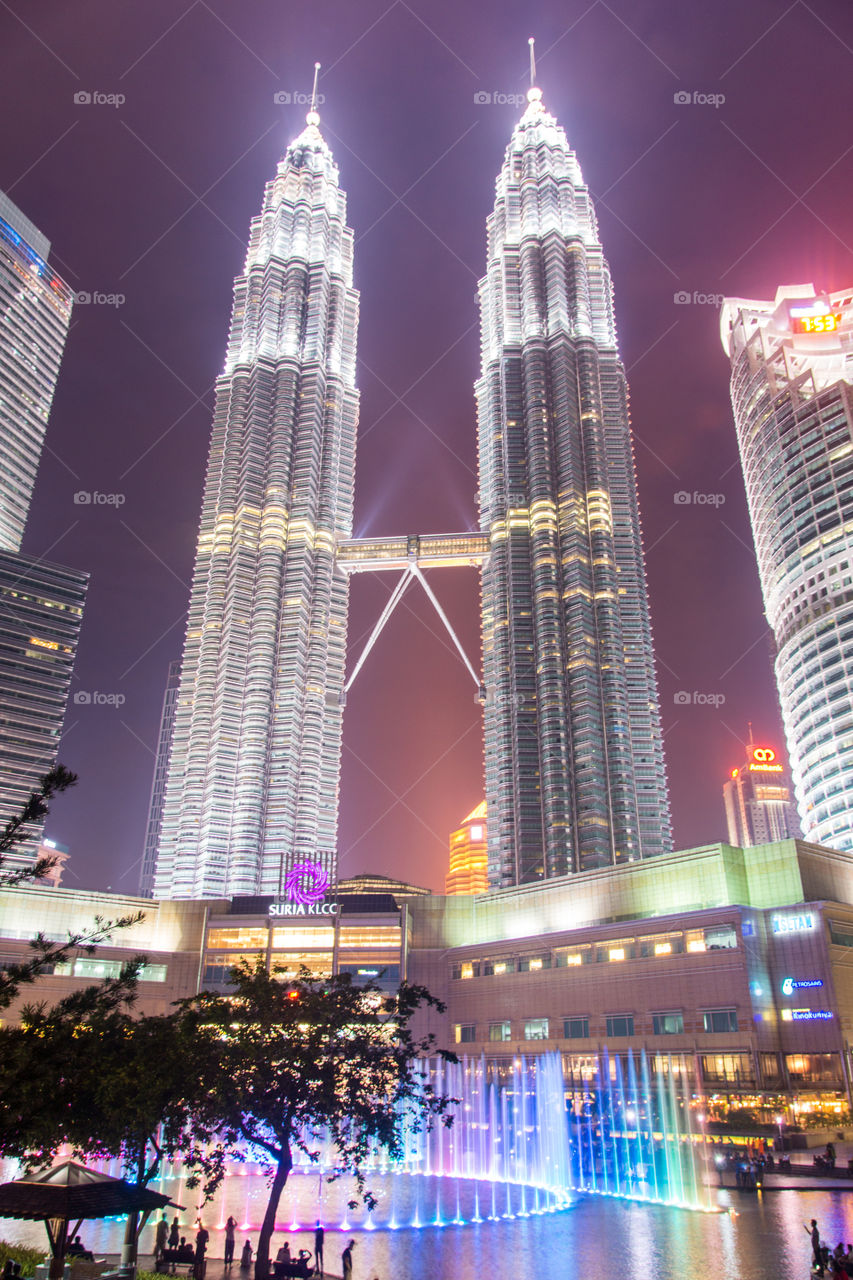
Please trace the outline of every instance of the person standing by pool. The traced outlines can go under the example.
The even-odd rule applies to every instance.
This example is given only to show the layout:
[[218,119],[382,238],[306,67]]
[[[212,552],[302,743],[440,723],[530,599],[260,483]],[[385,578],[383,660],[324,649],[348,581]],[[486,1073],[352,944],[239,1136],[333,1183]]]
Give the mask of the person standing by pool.
[[821,1277],[824,1273],[824,1267],[820,1241],[820,1235],[816,1219],[812,1219],[810,1225],[804,1225],[804,1228],[810,1236],[813,1250],[813,1267]]
[[158,1270],[163,1257],[168,1241],[169,1227],[167,1218],[165,1211],[156,1225],[155,1242],[155,1266]]
[[199,1228],[196,1237],[196,1242],[194,1258],[194,1280],[204,1280],[206,1265],[205,1253],[209,1239],[209,1233],[202,1222],[199,1219]]
[[352,1249],[356,1243],[354,1239],[351,1239],[345,1248],[342,1253],[342,1262],[343,1280],[351,1280],[352,1276]]
[[235,1244],[236,1221],[230,1214],[225,1225],[224,1267],[230,1267],[233,1262]]
[[324,1228],[318,1220],[314,1235],[315,1274],[323,1276],[324,1272]]

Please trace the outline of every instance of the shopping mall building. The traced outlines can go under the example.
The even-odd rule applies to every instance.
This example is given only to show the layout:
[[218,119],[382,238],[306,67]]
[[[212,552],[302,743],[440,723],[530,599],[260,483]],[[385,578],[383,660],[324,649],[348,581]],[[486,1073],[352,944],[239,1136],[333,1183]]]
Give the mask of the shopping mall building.
[[447,1006],[427,1020],[440,1045],[499,1059],[558,1049],[569,1081],[587,1078],[597,1053],[645,1049],[652,1072],[685,1074],[712,1116],[736,1106],[789,1115],[843,1109],[850,1103],[853,1027],[853,856],[796,840],[744,849],[718,844],[533,886],[464,897],[444,897],[375,876],[358,878],[312,907],[258,897],[203,901],[157,901],[59,888],[24,888],[0,894],[0,964],[18,959],[39,930],[57,940],[86,929],[96,916],[113,918],[140,910],[145,918],[90,955],[82,954],[39,979],[38,997],[49,1001],[86,982],[115,972],[128,954],[146,954],[138,1007],[155,1013],[204,987],[224,990],[231,964],[256,955],[292,974],[302,963],[319,972],[343,972],[393,988],[403,979],[424,985]]

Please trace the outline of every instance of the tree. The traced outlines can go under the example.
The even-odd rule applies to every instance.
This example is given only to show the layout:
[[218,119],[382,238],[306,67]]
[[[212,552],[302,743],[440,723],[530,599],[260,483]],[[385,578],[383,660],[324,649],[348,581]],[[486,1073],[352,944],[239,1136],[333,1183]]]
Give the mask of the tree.
[[[0,833],[0,890],[18,887],[42,878],[55,865],[55,859],[49,856],[12,871],[3,869],[4,857],[33,836],[35,825],[42,823],[49,811],[49,803],[55,795],[65,791],[76,784],[77,776],[59,764],[39,778],[39,785],[16,815],[10,819]],[[96,945],[108,939],[114,931],[138,923],[144,916],[140,911],[109,922],[95,916],[94,928],[82,933],[69,933],[67,940],[60,943],[48,941],[41,932],[30,943],[31,954],[27,959],[0,969],[0,1010],[7,1008],[17,996],[21,986],[33,983],[36,978],[56,964],[66,961],[73,951],[80,949],[91,952]]]
[[[138,956],[124,966],[119,976],[70,994],[50,1009],[43,1003],[25,1008],[21,1026],[0,1029],[0,1156],[18,1158],[28,1169],[49,1164],[63,1144],[71,1145],[76,1158],[119,1158],[129,1179],[145,1186],[158,1174],[163,1158],[178,1158],[188,1141],[200,1147],[213,1137],[198,1124],[198,1105],[206,1090],[203,1081],[186,1069],[192,1047],[184,1040],[191,1027],[180,1013],[134,1016],[137,982],[146,957]],[[135,1263],[140,1229],[138,1214],[127,1219],[123,1262]]]
[[[321,1143],[332,1141],[337,1167],[355,1176],[358,1191],[371,1206],[374,1198],[364,1190],[363,1165],[374,1143],[383,1146],[393,1159],[402,1155],[406,1131],[429,1128],[439,1119],[449,1125],[447,1110],[453,1100],[436,1095],[425,1074],[415,1070],[418,1059],[436,1051],[433,1036],[415,1039],[409,1024],[419,1007],[445,1008],[422,987],[405,984],[391,997],[374,985],[354,986],[349,975],[315,976],[303,967],[295,980],[283,980],[258,960],[254,966],[246,960],[231,971],[233,988],[227,995],[204,992],[182,1003],[195,1051],[194,1073],[204,1078],[207,1094],[204,1129],[219,1132],[221,1143],[213,1162],[201,1143],[187,1151],[188,1167],[203,1170],[211,1182],[221,1175],[223,1154],[251,1147],[264,1155],[271,1187],[256,1254],[255,1280],[265,1280],[269,1273],[269,1249],[279,1202],[298,1151],[317,1161]],[[455,1055],[439,1051],[444,1058],[455,1062]]]
[[48,856],[15,871],[2,871],[4,856],[34,836],[34,826],[42,823],[49,812],[49,802],[55,794],[63,792],[76,784],[78,776],[61,765],[57,765],[38,779],[39,785],[22,807],[21,811],[8,821],[0,834],[0,887],[13,887],[21,883],[42,878],[55,864],[56,859]]

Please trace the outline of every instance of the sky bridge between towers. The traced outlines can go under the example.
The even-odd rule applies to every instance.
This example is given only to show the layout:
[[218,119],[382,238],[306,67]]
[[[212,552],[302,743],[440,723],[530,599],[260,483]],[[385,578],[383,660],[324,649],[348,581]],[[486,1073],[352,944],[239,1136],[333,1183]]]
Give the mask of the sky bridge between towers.
[[349,690],[379,636],[408,588],[415,579],[420,583],[473,680],[479,699],[484,700],[485,694],[481,677],[475,670],[442,607],[423,574],[422,569],[442,567],[481,567],[489,556],[490,544],[487,533],[466,533],[410,535],[380,538],[361,538],[343,539],[337,543],[337,563],[347,574],[363,572],[399,571],[401,575],[386,603],[361,654],[345,684],[345,694]]
[[408,569],[413,563],[422,568],[443,567],[478,567],[483,564],[490,550],[489,536],[480,532],[450,534],[407,535],[375,538],[353,538],[340,540],[337,547],[337,562],[347,573],[370,572]]

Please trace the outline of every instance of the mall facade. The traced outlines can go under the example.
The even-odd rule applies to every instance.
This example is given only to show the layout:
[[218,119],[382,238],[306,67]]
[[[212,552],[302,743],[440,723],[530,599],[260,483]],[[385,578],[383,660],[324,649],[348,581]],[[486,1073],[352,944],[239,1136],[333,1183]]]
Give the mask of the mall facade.
[[853,1027],[853,857],[793,839],[747,849],[716,844],[614,869],[600,869],[541,886],[518,887],[470,897],[428,895],[400,884],[397,892],[359,892],[359,878],[312,906],[267,898],[161,901],[43,887],[7,891],[0,896],[0,964],[18,959],[38,930],[57,940],[85,928],[98,916],[113,918],[141,909],[146,917],[91,955],[82,955],[39,979],[38,998],[50,1001],[83,983],[117,972],[123,958],[142,952],[148,959],[140,984],[139,1008],[155,1013],[202,988],[226,990],[230,965],[256,956],[288,975],[304,964],[317,973],[345,972],[393,990],[401,979],[423,984],[447,1006],[443,1014],[431,1011],[420,1030],[433,1031],[440,1046],[501,1060],[553,1050],[562,1053],[567,1083],[591,1078],[598,1054],[646,1050],[651,1072],[684,1076],[711,1118],[736,1108],[794,1120],[813,1112],[843,1115],[850,1103]]

